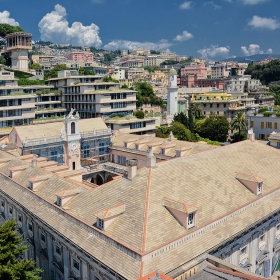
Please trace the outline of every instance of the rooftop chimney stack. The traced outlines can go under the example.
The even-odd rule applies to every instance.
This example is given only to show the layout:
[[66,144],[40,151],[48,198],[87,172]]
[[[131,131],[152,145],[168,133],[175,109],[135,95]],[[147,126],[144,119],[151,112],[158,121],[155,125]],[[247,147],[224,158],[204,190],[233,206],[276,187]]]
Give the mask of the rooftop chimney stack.
[[174,136],[172,132],[173,131],[171,131],[168,138],[168,141],[170,141],[174,140]]
[[137,175],[137,162],[138,161],[134,160],[130,159],[132,160],[127,160],[128,173],[127,177],[130,181],[131,180]]
[[253,132],[253,128],[250,128],[248,131],[248,133],[247,138],[252,141],[255,141],[255,133]]
[[37,157],[38,156],[34,155],[32,160],[31,165],[34,169],[35,168],[38,166],[38,162]]
[[146,167],[148,168],[157,166],[156,165],[156,158],[153,153],[152,149],[150,149],[149,153],[146,160]]

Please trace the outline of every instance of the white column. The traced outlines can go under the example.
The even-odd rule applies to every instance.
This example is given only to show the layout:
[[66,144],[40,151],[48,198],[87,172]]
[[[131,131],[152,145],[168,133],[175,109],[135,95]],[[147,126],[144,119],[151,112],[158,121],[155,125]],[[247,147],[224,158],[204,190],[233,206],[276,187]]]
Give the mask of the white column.
[[256,270],[256,260],[258,253],[258,234],[254,234],[252,237],[253,241],[252,242],[252,246],[251,253],[252,251],[251,262],[252,265],[251,270],[254,274]]
[[68,280],[69,274],[69,251],[67,247],[64,246],[66,245],[62,245],[63,247],[63,254],[64,270],[64,279],[67,280]]

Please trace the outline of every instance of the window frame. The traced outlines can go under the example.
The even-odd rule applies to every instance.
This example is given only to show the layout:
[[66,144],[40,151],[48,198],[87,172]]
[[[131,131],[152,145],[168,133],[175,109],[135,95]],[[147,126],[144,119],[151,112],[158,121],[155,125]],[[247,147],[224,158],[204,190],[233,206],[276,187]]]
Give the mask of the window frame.
[[[188,213],[188,218],[187,223],[188,229],[193,228],[195,225],[195,212],[190,212],[192,213]],[[191,216],[191,221],[190,219]],[[192,221],[191,223],[189,222]]]

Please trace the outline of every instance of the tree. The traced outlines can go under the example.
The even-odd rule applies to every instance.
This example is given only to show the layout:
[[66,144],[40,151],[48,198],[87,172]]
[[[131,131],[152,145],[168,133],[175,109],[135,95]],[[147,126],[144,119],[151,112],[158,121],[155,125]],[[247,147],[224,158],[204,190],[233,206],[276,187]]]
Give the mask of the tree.
[[156,129],[156,137],[165,138],[166,138],[169,136],[171,129],[170,131],[170,127],[166,126],[157,126]]
[[195,124],[194,119],[194,115],[192,106],[190,106],[188,113],[188,126],[187,126],[190,131],[193,132],[194,132]]
[[241,139],[241,131],[246,130],[247,130],[247,125],[248,127],[246,115],[244,112],[238,112],[234,117],[231,122],[231,129],[233,130],[237,130],[238,132],[238,141],[242,140]]
[[194,103],[191,105],[192,109],[195,119],[199,119],[203,116],[201,106],[199,103]]
[[69,69],[66,65],[59,64],[59,65],[54,66],[50,71],[45,73],[45,78],[48,79],[53,78],[57,78],[58,71],[66,70],[70,70]]
[[188,128],[188,118],[186,114],[182,112],[179,113],[174,115],[173,122],[178,122],[182,124],[187,128]]
[[172,122],[170,126],[170,129],[175,137],[179,140],[183,140],[186,141],[195,142],[197,141],[196,137],[192,134],[190,130],[188,129],[182,124],[178,122]]
[[42,70],[42,68],[40,64],[36,63],[32,63],[31,68],[32,69],[38,70]]
[[22,254],[28,250],[28,247],[24,245],[21,237],[16,230],[17,225],[15,220],[7,220],[5,223],[0,225],[0,279],[10,280],[14,280],[18,279],[23,280],[38,280],[42,278],[38,275],[43,271],[35,267],[35,262],[32,260],[19,260],[19,258]]
[[0,55],[0,64],[6,65],[6,59],[4,58],[5,57]]
[[270,92],[272,92],[275,96],[275,105],[280,105],[280,85],[276,84],[270,84],[269,87]]
[[114,79],[110,76],[105,76],[103,79],[104,82],[111,82],[118,83],[119,81],[115,79]]
[[9,24],[4,23],[0,23],[0,35],[1,37],[5,37],[8,34],[16,32],[24,32],[24,31],[21,27],[17,26],[13,26]]
[[144,119],[145,115],[143,111],[135,111],[134,113],[134,117],[135,116],[139,119]]
[[222,142],[226,141],[228,136],[228,132],[230,128],[230,124],[225,116],[211,115],[212,116],[208,117],[200,127],[200,136],[204,138],[208,138],[211,140]]

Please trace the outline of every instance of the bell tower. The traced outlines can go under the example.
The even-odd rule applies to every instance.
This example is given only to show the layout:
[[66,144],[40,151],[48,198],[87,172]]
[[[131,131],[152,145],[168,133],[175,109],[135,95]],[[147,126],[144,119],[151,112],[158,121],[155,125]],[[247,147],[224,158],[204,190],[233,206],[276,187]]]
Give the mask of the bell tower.
[[168,106],[168,115],[173,115],[177,113],[178,113],[178,96],[177,77],[177,73],[175,69],[173,68],[169,71],[168,75],[168,79],[169,83],[167,88],[168,92],[167,104]]
[[71,111],[68,116],[64,118],[64,131],[63,131],[65,142],[65,155],[66,163],[69,167],[69,170],[74,170],[78,169],[78,171],[81,167],[80,163],[81,161],[80,156],[81,158],[81,150],[80,141],[81,137],[79,129],[78,121],[80,118],[78,113],[77,111],[74,115],[74,109],[71,109]]

